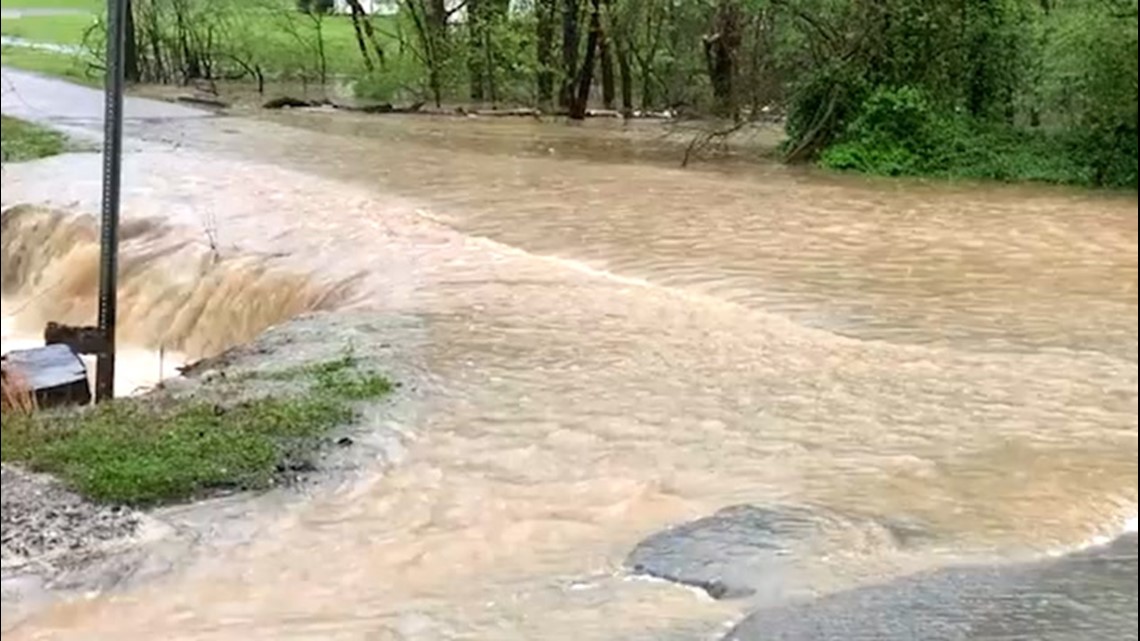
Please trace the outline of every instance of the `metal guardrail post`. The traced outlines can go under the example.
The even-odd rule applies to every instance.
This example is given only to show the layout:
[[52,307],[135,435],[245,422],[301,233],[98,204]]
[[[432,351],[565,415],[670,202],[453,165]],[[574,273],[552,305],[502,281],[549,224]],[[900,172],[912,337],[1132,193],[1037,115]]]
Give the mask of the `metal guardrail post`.
[[121,185],[124,73],[124,53],[127,0],[107,0],[107,70],[105,84],[102,202],[100,239],[101,243],[98,320],[98,328],[105,340],[105,350],[98,356],[96,374],[96,401],[105,401],[114,397],[116,343],[118,246]]

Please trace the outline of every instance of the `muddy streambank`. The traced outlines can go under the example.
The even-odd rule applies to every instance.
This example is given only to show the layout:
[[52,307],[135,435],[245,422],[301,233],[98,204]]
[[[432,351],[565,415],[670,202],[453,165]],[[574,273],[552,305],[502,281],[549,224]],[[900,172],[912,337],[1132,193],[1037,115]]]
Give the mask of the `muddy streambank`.
[[[77,496],[50,477],[5,464],[3,471],[3,601],[5,630],[55,599],[129,588],[145,580],[153,580],[186,564],[189,557],[219,546],[233,546],[257,536],[258,514],[279,514],[316,493],[329,492],[394,463],[402,457],[413,420],[411,399],[418,394],[417,386],[400,383],[388,397],[358,406],[354,421],[321,436],[302,465],[279,467],[275,489],[265,493],[217,493],[196,502],[139,511],[119,506],[94,504]],[[144,397],[158,403],[191,400],[231,404],[282,391],[261,374],[293,369],[342,357],[349,349],[360,366],[387,373],[403,382],[416,380],[405,353],[387,337],[408,332],[411,321],[390,316],[320,313],[303,315],[267,330],[254,340],[188,366],[184,376],[170,379]]]

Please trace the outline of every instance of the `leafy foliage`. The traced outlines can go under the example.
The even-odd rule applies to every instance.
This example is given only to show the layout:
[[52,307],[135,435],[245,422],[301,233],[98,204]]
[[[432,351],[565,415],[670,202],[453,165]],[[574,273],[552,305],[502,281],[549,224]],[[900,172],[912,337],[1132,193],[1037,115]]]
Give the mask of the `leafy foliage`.
[[[864,42],[839,62],[846,84],[834,81],[836,63],[810,72],[791,102],[788,131],[791,141],[829,167],[890,175],[926,175],[1044,181],[1119,187],[1137,186],[1137,45],[1135,0],[1078,0],[1059,6],[1015,0],[962,0],[946,3],[921,3],[908,0],[888,0],[878,4],[879,14],[863,22],[874,27]],[[810,129],[804,126],[828,99],[833,103],[831,119]],[[834,97],[836,86],[866,87]]]
[[[661,112],[743,121],[786,114],[786,160],[793,162],[821,160],[828,166],[892,174],[983,175],[1112,186],[1136,186],[1137,94],[1137,0],[690,0],[466,0],[395,0],[395,14],[346,16],[300,11],[295,0],[132,0],[141,78],[161,82],[246,78],[257,80],[352,81],[359,95],[390,101],[481,103],[536,106],[583,118],[586,105],[620,109],[622,113]],[[882,119],[902,115],[917,129],[884,129]],[[95,29],[92,51],[102,51]]]
[[938,109],[926,94],[914,88],[905,87],[896,90],[881,89],[867,99],[859,116],[846,130],[840,141],[828,147],[821,155],[820,162],[829,168],[892,176],[930,176],[1008,181],[1025,180],[1059,183],[1094,184],[1094,175],[1082,164],[1072,136],[1031,130],[1022,130]]

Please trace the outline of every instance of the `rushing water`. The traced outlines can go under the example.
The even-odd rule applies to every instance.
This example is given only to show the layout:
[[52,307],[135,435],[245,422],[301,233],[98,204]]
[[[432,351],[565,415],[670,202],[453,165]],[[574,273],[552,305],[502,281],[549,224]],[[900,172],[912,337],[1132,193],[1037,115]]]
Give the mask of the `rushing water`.
[[[227,256],[266,257],[340,292],[334,305],[416,316],[419,330],[376,340],[410,343],[427,393],[404,464],[343,491],[322,495],[264,524],[256,541],[197,560],[182,572],[139,589],[54,607],[10,633],[13,639],[703,639],[740,614],[739,605],[709,602],[671,585],[627,579],[617,565],[638,539],[663,527],[738,502],[805,502],[921,523],[933,536],[918,549],[898,549],[872,532],[851,531],[835,553],[813,561],[789,595],[826,591],[963,560],[1049,552],[1115,532],[1136,515],[1137,477],[1137,203],[1134,195],[1098,195],[1051,188],[929,184],[827,177],[771,165],[677,169],[676,147],[647,133],[530,123],[291,114],[267,120],[150,121],[133,129],[147,143],[127,158],[125,210],[132,220],[160,218],[181,238],[197,238]],[[45,202],[94,212],[98,198],[97,158],[75,154],[5,171],[4,202]],[[183,337],[204,349],[235,341],[232,314],[269,315],[236,297],[215,325],[202,318]],[[171,319],[186,291],[138,286],[123,322],[141,327],[150,308]]]
[[[115,396],[127,396],[145,391],[154,387],[158,382],[178,375],[178,368],[186,363],[181,354],[127,346],[119,350],[117,354],[119,373],[115,381]],[[3,316],[3,328],[0,337],[0,351],[6,354],[12,350],[30,349],[43,345],[43,341],[32,336],[27,332],[18,332],[15,327],[17,316]],[[95,358],[84,356],[84,360],[87,366],[90,384],[94,386]],[[6,310],[10,304],[13,308],[20,308],[19,304],[12,302],[4,302]]]

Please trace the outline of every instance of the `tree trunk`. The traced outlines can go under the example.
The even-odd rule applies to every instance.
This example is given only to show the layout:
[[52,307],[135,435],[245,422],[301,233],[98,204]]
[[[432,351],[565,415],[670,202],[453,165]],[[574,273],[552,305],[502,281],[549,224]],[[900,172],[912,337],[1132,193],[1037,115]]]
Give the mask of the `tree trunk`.
[[735,0],[721,0],[714,18],[713,32],[704,36],[704,45],[707,67],[714,98],[714,111],[718,116],[735,118],[738,114],[735,91],[735,84],[737,51],[741,42],[741,30],[742,16]]
[[132,0],[126,0],[126,9],[124,53],[124,78],[129,83],[136,83],[141,80],[138,51],[138,42],[136,32],[134,16],[134,9]]
[[615,40],[616,52],[619,66],[622,109],[623,114],[627,119],[633,115],[633,76],[628,45],[624,40],[620,34]]
[[426,9],[428,25],[436,36],[442,38],[446,38],[448,13],[445,0],[428,0],[427,11]]
[[365,39],[362,27],[356,9],[357,5],[356,0],[350,0],[351,16],[354,33],[358,48],[367,71],[372,72],[374,67]]
[[536,82],[537,86],[537,95],[539,104],[544,106],[550,104],[553,98],[554,72],[553,49],[554,30],[555,26],[556,0],[536,0],[535,8],[537,21],[536,26],[536,56],[538,67]]
[[600,15],[600,0],[592,0],[592,8],[590,20],[590,28],[587,38],[585,56],[578,79],[577,93],[570,110],[570,118],[578,120],[584,119],[587,111],[590,91],[592,85],[596,54],[602,34]]
[[563,28],[562,49],[562,61],[563,81],[560,93],[560,104],[565,108],[571,108],[574,102],[574,80],[577,76],[579,39],[578,23],[579,19],[579,0],[563,0],[563,7],[562,24]]
[[347,0],[351,11],[352,20],[358,44],[365,61],[367,70],[372,71],[372,65],[364,41],[361,35],[361,29],[371,44],[376,57],[377,64],[383,66],[385,59],[383,48],[380,44],[368,15],[358,0]]
[[182,83],[187,84],[202,77],[199,58],[196,53],[191,47],[189,31],[184,14],[180,8],[176,7],[175,21],[176,25],[176,30],[182,62]]
[[468,53],[467,58],[470,87],[469,96],[473,102],[483,102],[485,98],[484,89],[484,71],[490,73],[490,69],[485,69],[487,55],[486,28],[487,24],[486,7],[483,0],[468,0],[466,5],[468,34]]
[[[427,69],[429,87],[436,107],[440,107],[442,100],[442,89],[441,66],[445,54],[446,44],[443,40],[445,34],[438,31],[437,17],[431,14],[440,10],[443,0],[403,0],[413,23],[417,36],[420,41],[422,61]],[[443,16],[444,25],[446,25],[446,16]]]
[[610,38],[608,32],[602,31],[599,36],[598,42],[600,58],[603,96],[603,101],[605,109],[612,111],[615,97],[615,92],[613,58],[610,48]]
[[623,117],[630,118],[633,112],[633,75],[631,61],[628,17],[615,11],[614,0],[604,0],[604,4],[608,21],[607,41],[612,47],[613,53],[617,59],[621,94],[622,110]]

